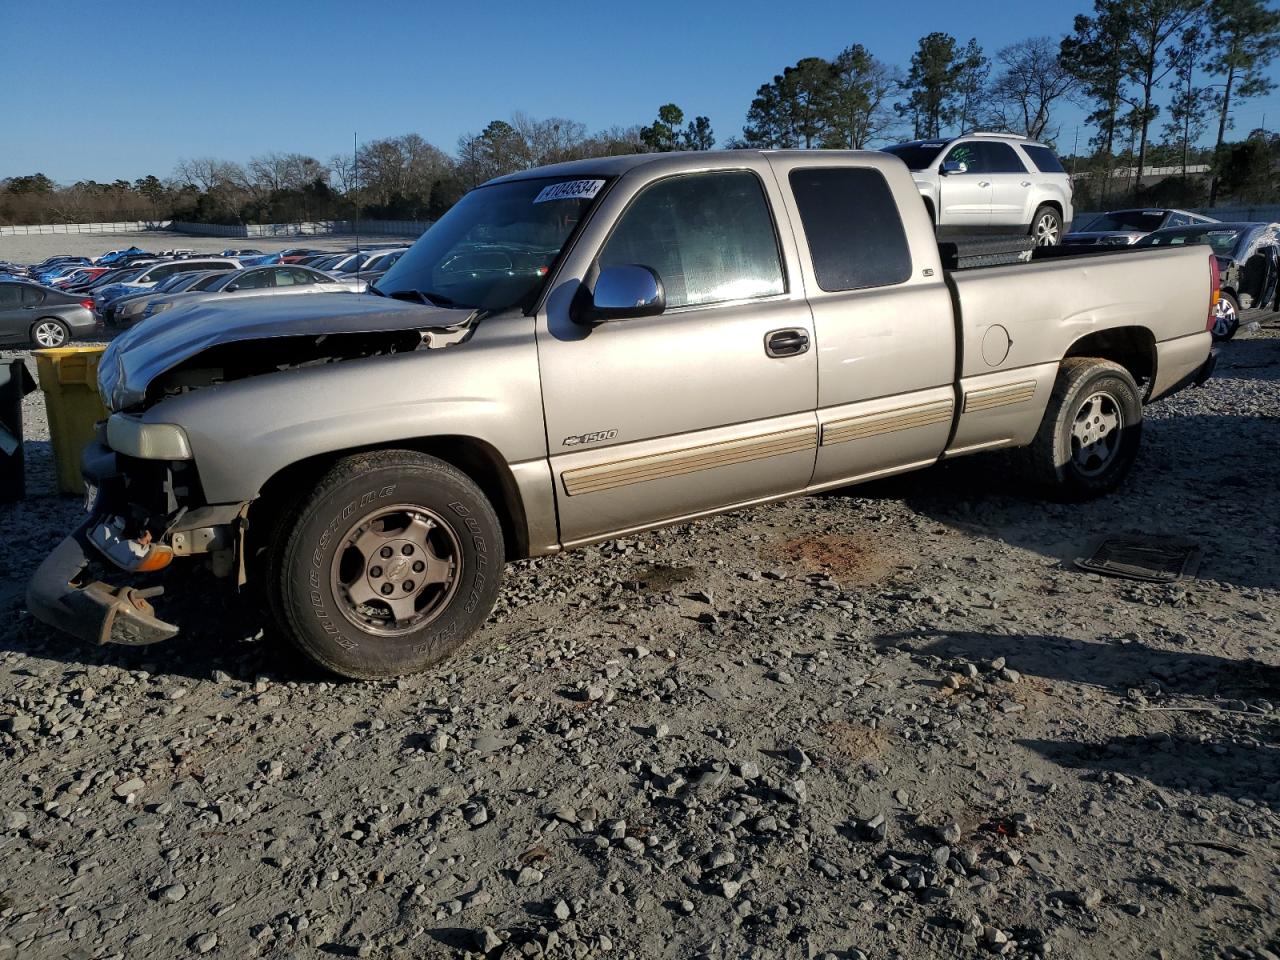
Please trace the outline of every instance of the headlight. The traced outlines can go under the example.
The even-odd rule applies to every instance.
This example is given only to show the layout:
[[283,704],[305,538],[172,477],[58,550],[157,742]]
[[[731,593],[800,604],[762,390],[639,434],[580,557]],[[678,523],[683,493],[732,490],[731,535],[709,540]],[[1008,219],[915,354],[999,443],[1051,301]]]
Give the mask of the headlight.
[[191,460],[192,456],[189,441],[182,428],[174,424],[148,423],[118,413],[110,416],[107,423],[107,444],[116,452],[141,459],[166,460]]
[[170,309],[173,305],[172,303],[163,302],[161,303],[150,305],[150,314],[153,315]]

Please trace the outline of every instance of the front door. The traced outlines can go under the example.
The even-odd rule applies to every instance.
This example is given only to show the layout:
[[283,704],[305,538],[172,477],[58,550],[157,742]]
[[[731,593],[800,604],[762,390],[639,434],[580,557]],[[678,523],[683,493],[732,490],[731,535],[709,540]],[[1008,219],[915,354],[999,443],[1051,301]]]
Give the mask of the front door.
[[995,141],[975,143],[983,159],[981,165],[992,185],[991,215],[989,225],[999,227],[1015,227],[1028,225],[1034,212],[1028,208],[1031,194],[1032,179],[1024,164],[1012,147],[1006,143]]
[[[555,482],[561,541],[567,545],[804,489],[813,471],[817,438],[815,407],[817,378],[810,311],[803,295],[788,225],[776,223],[771,211],[779,208],[777,186],[763,158],[744,156],[733,168],[673,176],[638,186],[646,178],[639,170],[622,178],[605,198],[571,254],[538,319],[537,338],[550,459]],[[667,307],[661,315],[582,326],[572,320],[572,304],[583,283],[590,286],[600,268],[632,264],[651,267],[663,281]],[[780,331],[790,331],[785,351],[770,350],[769,341]]]
[[962,164],[965,170],[939,177],[939,225],[961,233],[967,228],[983,228],[989,223],[993,192],[990,176],[984,170],[975,143],[965,142],[953,146],[942,160],[943,164],[951,162]]

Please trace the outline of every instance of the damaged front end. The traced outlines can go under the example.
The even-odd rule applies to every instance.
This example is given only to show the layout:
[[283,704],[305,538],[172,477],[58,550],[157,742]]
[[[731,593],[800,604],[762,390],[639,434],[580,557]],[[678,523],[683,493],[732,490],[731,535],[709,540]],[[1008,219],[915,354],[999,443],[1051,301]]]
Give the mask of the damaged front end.
[[204,505],[193,462],[186,460],[156,460],[124,455],[104,445],[105,435],[85,449],[81,464],[86,483],[86,520],[51,552],[37,570],[27,589],[28,608],[38,620],[94,644],[144,645],[172,638],[180,628],[159,618],[151,601],[163,593],[164,587],[154,581],[178,557],[205,556],[214,575],[225,577],[235,574],[243,584],[243,557],[249,504]]

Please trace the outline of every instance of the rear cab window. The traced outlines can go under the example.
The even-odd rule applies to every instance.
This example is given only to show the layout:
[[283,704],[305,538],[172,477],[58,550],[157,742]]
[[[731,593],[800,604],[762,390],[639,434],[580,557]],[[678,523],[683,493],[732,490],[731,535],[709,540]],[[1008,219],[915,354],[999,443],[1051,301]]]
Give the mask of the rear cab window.
[[865,167],[803,167],[792,170],[789,178],[819,287],[828,293],[882,287],[905,282],[912,274],[911,254],[899,211],[888,182],[878,170]]

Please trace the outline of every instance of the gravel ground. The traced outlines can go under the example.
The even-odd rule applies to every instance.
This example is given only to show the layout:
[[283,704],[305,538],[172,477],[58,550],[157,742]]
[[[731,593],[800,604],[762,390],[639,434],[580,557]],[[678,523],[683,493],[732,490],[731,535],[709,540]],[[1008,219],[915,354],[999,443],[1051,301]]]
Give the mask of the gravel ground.
[[[26,404],[33,498],[0,510],[7,595],[0,610],[0,958],[292,957],[807,958],[1057,957],[1266,958],[1280,957],[1280,490],[1280,329],[1229,345],[1216,379],[1149,408],[1143,453],[1123,492],[1081,507],[1025,499],[991,459],[974,458],[890,481],[725,516],[512,567],[493,622],[451,664],[393,683],[335,683],[312,675],[212,587],[187,605],[188,632],[170,644],[137,650],[95,649],[45,631],[25,613],[18,586],[77,516],[77,504],[54,496],[40,398]],[[1096,534],[1157,531],[1196,539],[1205,549],[1198,579],[1158,587],[1082,573],[1071,564]]]
[[[325,250],[343,251],[355,245],[357,238],[353,235],[333,235],[272,238],[230,238],[194,236],[166,231],[105,234],[54,234],[23,236],[0,236],[0,259],[23,264],[39,263],[47,257],[57,255],[96,257],[110,250],[127,248],[132,245],[151,251],[178,248],[192,249],[200,253],[217,253],[230,248],[252,248],[268,253],[299,246]],[[363,235],[358,238],[362,245],[389,243],[405,239],[382,235]]]

